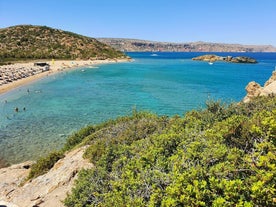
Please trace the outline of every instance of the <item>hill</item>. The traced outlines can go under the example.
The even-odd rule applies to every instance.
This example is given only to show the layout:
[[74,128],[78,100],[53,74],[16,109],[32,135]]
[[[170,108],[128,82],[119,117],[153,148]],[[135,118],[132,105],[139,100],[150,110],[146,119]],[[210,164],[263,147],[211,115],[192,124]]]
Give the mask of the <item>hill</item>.
[[117,58],[125,55],[121,52],[117,51],[109,46],[96,40],[96,39],[65,31],[44,26],[19,25],[6,28],[0,29],[0,62],[19,60],[44,59],[96,59]]
[[276,52],[276,48],[270,45],[251,45],[231,44],[213,43],[201,42],[181,43],[159,42],[143,40],[134,39],[114,38],[96,38],[100,41],[109,45],[118,50],[128,52],[157,51],[161,51],[190,52]]

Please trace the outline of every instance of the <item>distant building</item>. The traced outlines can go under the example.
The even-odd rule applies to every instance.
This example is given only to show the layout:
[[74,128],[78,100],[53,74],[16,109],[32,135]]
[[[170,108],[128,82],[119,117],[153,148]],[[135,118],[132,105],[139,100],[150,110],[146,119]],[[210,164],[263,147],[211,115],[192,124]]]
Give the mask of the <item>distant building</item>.
[[49,66],[49,64],[44,62],[36,62],[35,61],[34,66],[41,66],[39,67]]
[[50,67],[51,66],[47,63],[43,62],[35,62],[34,65],[35,66],[43,67],[42,72],[49,71]]

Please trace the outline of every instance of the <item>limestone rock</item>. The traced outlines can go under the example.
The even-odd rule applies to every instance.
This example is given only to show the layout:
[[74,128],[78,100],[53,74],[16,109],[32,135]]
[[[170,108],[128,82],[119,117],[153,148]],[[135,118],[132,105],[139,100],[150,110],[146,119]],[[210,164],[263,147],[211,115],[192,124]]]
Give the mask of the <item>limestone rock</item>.
[[268,85],[262,88],[260,95],[262,96],[275,95],[276,95],[276,81],[275,81],[273,82],[272,82]]
[[213,62],[217,61],[222,60],[222,57],[215,55],[202,55],[204,56],[200,56],[193,58],[192,59],[192,60],[205,61],[209,62]]
[[272,83],[272,82],[276,81],[276,70],[274,71],[273,71],[272,75],[268,81],[267,80],[264,86],[265,86],[265,87]]
[[88,161],[82,158],[84,152],[87,146],[85,146],[74,150],[66,154],[64,158],[58,161],[54,166],[49,172],[34,179],[26,183],[22,187],[20,184],[27,176],[30,169],[26,169],[26,163],[21,164],[12,166],[7,168],[0,169],[0,202],[7,202],[11,204],[9,205],[24,207],[37,206],[41,207],[45,206],[52,206],[59,207],[63,206],[62,200],[66,199],[66,194],[71,190],[74,180],[75,180],[80,169],[85,168],[90,168],[94,166]]
[[246,87],[247,94],[250,96],[257,96],[259,95],[261,91],[260,92],[261,87],[260,84],[259,84],[254,81],[253,81],[249,83]]
[[13,165],[9,167],[0,169],[0,201],[1,199],[1,198],[6,197],[8,198],[13,191],[14,193],[15,189],[17,189],[27,176],[30,170],[30,169],[25,166],[30,166],[33,162],[28,161],[20,164]]
[[227,56],[227,58],[226,56],[224,60],[227,62],[232,62],[230,61],[234,58],[231,56]]
[[246,87],[247,95],[244,97],[243,102],[248,102],[253,98],[259,96],[263,96],[276,95],[276,72],[275,70],[272,74],[272,75],[269,80],[265,83],[264,87],[261,87],[260,84],[257,83],[253,81],[249,83]]
[[257,63],[257,61],[255,59],[248,57],[241,56],[239,57],[232,58],[230,62],[235,63]]

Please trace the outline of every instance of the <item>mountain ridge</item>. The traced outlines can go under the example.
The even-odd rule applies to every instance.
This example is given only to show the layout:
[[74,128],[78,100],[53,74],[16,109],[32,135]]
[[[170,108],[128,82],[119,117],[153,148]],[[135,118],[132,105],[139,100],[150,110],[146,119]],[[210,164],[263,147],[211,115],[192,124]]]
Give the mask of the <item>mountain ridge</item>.
[[246,45],[234,43],[235,44],[225,43],[216,43],[199,41],[195,42],[186,42],[181,43],[169,42],[162,42],[146,40],[135,39],[121,38],[97,38],[97,40],[109,45],[118,50],[126,52],[144,52],[153,51],[176,52],[276,52],[276,47],[269,45]]

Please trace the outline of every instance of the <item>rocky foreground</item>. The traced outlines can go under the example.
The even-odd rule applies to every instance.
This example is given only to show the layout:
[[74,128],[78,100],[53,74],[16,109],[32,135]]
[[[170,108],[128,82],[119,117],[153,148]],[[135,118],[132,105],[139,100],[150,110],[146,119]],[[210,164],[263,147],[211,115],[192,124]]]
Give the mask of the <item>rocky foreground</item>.
[[216,55],[202,55],[204,56],[200,56],[193,58],[192,59],[192,60],[201,61],[211,62],[222,61],[232,63],[257,63],[257,61],[255,59],[248,57],[241,56],[235,57],[230,56],[224,57]]
[[74,181],[77,177],[79,170],[83,168],[90,168],[94,166],[87,160],[83,160],[82,156],[86,148],[87,147],[83,147],[67,153],[65,157],[57,162],[51,170],[47,173],[27,182],[23,186],[22,184],[28,175],[30,170],[30,166],[33,162],[28,162],[15,165],[5,168],[0,169],[0,206],[15,207],[26,207],[37,206],[41,207],[45,206],[50,207],[48,206],[59,207],[64,206],[62,202],[65,198],[67,194],[71,189]]

